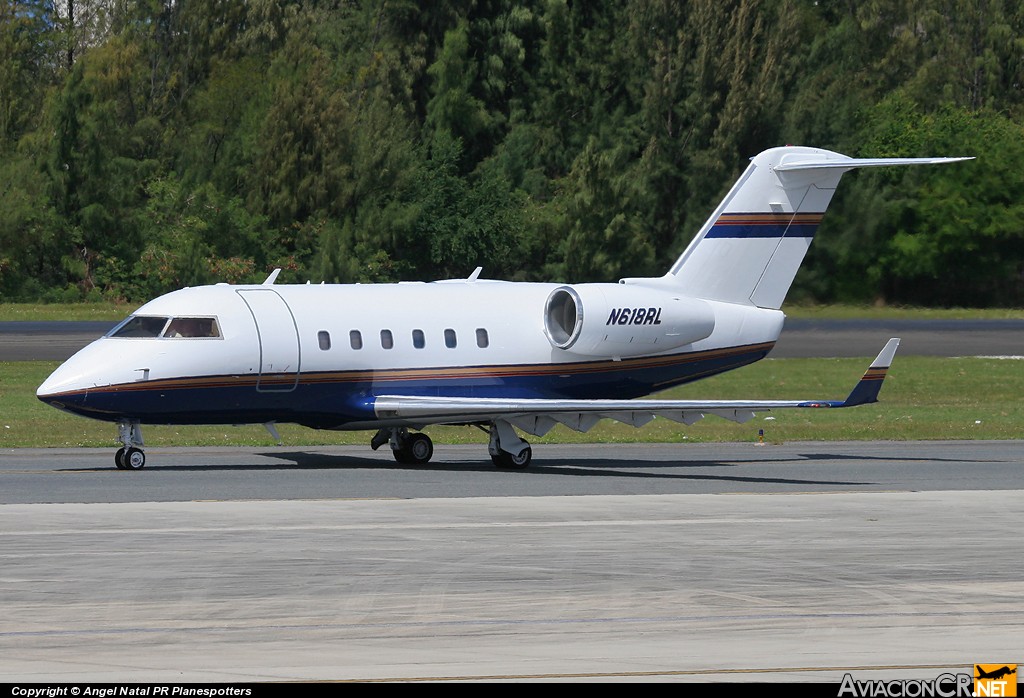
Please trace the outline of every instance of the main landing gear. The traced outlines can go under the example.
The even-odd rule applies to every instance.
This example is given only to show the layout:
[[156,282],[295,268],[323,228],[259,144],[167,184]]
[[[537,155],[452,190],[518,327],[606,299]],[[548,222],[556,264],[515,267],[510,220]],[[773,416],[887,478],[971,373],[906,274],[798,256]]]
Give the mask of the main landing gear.
[[124,420],[118,422],[118,438],[122,445],[115,455],[115,464],[118,469],[125,470],[138,470],[144,467],[146,458],[142,449],[144,445],[141,430],[141,426],[139,420]]
[[429,462],[433,454],[433,447],[432,440],[424,433],[409,433],[406,428],[381,428],[371,441],[371,447],[375,450],[385,443],[389,443],[396,461],[403,464],[424,465]]
[[494,465],[499,468],[506,469],[524,469],[528,467],[532,459],[532,450],[528,442],[520,438],[511,425],[505,420],[496,420],[490,424],[488,450]]
[[[489,435],[488,451],[495,466],[502,469],[525,469],[530,465],[532,458],[532,450],[528,442],[520,438],[510,423],[502,419],[490,423],[486,431]],[[395,459],[399,463],[415,465],[423,465],[430,461],[433,454],[433,445],[431,439],[424,433],[410,433],[406,428],[386,427],[380,429],[371,440],[371,446],[375,451],[386,443],[390,445]],[[482,430],[484,425],[478,425]]]

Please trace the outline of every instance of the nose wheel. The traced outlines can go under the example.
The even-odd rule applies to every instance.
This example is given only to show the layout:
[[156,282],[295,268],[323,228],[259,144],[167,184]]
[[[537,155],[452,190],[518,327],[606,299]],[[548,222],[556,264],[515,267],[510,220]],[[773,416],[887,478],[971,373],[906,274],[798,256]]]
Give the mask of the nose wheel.
[[141,449],[134,447],[126,448],[122,448],[117,451],[115,455],[115,464],[118,469],[127,470],[139,470],[145,466],[145,454]]
[[114,460],[117,468],[123,470],[139,470],[145,466],[146,458],[142,449],[143,443],[140,423],[136,420],[118,422],[118,439],[124,445],[116,452]]

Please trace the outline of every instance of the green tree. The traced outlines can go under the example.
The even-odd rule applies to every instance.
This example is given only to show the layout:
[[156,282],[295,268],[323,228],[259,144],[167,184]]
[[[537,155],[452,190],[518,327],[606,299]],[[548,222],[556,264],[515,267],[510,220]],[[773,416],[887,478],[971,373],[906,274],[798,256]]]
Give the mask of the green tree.
[[435,139],[443,139],[450,136],[462,141],[463,158],[471,164],[478,162],[486,150],[493,123],[482,100],[473,95],[472,90],[478,76],[478,67],[469,55],[469,24],[464,21],[445,34],[443,47],[436,61],[427,71],[434,81],[433,96],[427,105],[425,126]]
[[867,111],[861,134],[864,155],[903,157],[931,155],[980,155],[977,161],[941,167],[897,168],[848,174],[824,222],[809,256],[797,279],[798,292],[824,300],[877,301],[931,305],[982,305],[1016,303],[1024,296],[1020,273],[1024,270],[1024,181],[1014,164],[1024,153],[1024,134],[1020,125],[998,114],[951,107],[930,114],[904,96],[895,95]]
[[272,82],[270,102],[263,121],[255,164],[259,187],[251,191],[250,204],[262,203],[263,210],[273,223],[280,225],[306,220],[315,213],[324,209],[337,195],[338,182],[345,177],[346,155],[350,149],[345,137],[350,133],[350,112],[346,92],[336,79],[326,52],[317,45],[309,33],[296,31],[290,34],[271,65],[270,78]]

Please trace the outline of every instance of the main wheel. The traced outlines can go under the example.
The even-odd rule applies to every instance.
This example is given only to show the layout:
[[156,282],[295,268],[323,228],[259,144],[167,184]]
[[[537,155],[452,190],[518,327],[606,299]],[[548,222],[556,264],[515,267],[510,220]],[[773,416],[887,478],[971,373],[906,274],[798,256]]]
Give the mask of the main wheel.
[[124,458],[126,449],[122,447],[116,452],[115,457],[115,464],[118,469],[126,469],[124,462]]
[[124,469],[133,470],[137,470],[142,469],[145,465],[145,453],[140,449],[132,447],[127,449],[121,459]]
[[401,448],[393,451],[393,455],[398,463],[408,464],[423,465],[430,461],[433,451],[432,441],[426,434],[420,433],[416,433],[408,436],[403,443]]
[[532,448],[528,446],[517,456],[507,452],[503,451],[496,455],[491,456],[492,461],[496,467],[506,469],[524,469],[528,467],[532,459]]
[[420,433],[411,434],[407,441],[406,447],[411,457],[411,462],[417,464],[425,464],[430,461],[433,453],[433,448],[432,441],[426,434]]

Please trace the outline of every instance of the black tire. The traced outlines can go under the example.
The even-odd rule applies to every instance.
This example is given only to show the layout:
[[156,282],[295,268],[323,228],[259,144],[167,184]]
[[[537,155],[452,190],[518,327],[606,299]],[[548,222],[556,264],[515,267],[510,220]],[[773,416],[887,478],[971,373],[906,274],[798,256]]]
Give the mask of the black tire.
[[417,465],[423,465],[429,462],[433,453],[433,446],[432,441],[426,434],[420,433],[416,433],[408,436],[405,440],[400,449],[393,451],[394,458],[398,463]]
[[504,451],[496,455],[491,456],[492,461],[497,468],[519,470],[528,468],[532,459],[532,448],[528,445],[517,457],[512,454]]
[[126,469],[124,462],[124,457],[126,449],[122,447],[116,453],[114,458],[116,467],[122,470]]
[[145,465],[145,454],[140,448],[131,447],[126,450],[121,460],[126,470],[141,470]]
[[410,458],[409,462],[421,465],[429,462],[433,453],[433,445],[430,437],[422,433],[416,433],[409,436],[404,445],[404,449],[408,452]]

